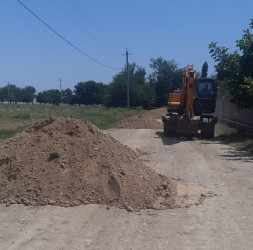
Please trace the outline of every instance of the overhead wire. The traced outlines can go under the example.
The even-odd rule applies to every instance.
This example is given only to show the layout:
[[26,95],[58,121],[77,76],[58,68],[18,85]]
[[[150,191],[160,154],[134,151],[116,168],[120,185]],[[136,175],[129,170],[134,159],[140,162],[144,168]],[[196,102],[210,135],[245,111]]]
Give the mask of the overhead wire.
[[93,27],[93,29],[97,31],[97,29],[95,25],[86,17],[78,7],[79,6],[77,6],[75,1],[70,1],[71,4],[74,8],[80,15],[89,25]]
[[105,43],[118,52],[122,52],[122,49],[118,48],[122,46],[118,46],[114,43],[109,40],[106,36],[107,33],[105,31],[98,23],[95,19],[86,9],[83,4],[78,0],[74,1],[69,1],[71,4],[76,10],[80,15],[95,32],[105,41]]
[[35,17],[41,22],[49,29],[54,33],[68,44],[73,48],[83,55],[90,59],[91,60],[105,67],[116,70],[121,70],[118,68],[112,67],[101,62],[95,59],[84,52],[76,46],[61,35],[54,29],[50,26],[37,15],[23,3],[19,0],[16,0],[26,9]]
[[76,1],[79,6],[91,20],[95,25],[95,27],[104,32],[105,32],[104,30],[92,16],[86,9],[83,5],[79,0],[76,0]]
[[56,4],[65,14],[66,15],[77,25],[86,33],[90,35],[91,36],[93,36],[92,33],[91,33],[83,27],[84,26],[80,24],[67,10],[56,0],[53,1],[56,3]]
[[100,41],[90,32],[86,29],[85,29],[83,25],[77,21],[77,19],[72,16],[57,0],[54,0],[55,4],[63,11],[65,15],[73,21],[80,29],[86,33],[96,42],[101,45],[105,45]]

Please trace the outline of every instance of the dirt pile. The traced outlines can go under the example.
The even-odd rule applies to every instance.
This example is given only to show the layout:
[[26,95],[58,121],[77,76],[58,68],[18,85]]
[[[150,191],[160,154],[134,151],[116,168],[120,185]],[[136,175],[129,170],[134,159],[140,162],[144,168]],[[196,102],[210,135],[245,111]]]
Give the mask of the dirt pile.
[[159,109],[155,109],[148,111],[144,112],[143,114],[127,118],[123,120],[116,123],[115,124],[113,127],[114,128],[118,128],[141,129],[161,129],[163,128],[163,124],[158,120],[161,120],[161,116],[166,114],[166,108],[161,108]]
[[113,205],[130,210],[148,208],[155,208],[159,209],[175,207],[176,183],[164,176],[158,174],[142,164],[135,152],[120,143],[88,122],[74,119],[58,118],[37,122],[23,132],[8,140],[0,141],[0,203],[22,203],[26,205],[51,205],[72,206],[90,203]]

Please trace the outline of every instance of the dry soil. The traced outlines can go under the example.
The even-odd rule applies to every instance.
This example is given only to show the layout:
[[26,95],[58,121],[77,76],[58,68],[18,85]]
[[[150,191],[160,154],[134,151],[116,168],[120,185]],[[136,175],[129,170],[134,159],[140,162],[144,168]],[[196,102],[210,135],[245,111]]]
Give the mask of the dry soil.
[[[253,159],[218,141],[212,140],[187,140],[179,138],[164,138],[162,130],[152,129],[111,129],[108,133],[135,152],[130,154],[140,159],[144,164],[163,176],[177,180],[177,197],[184,196],[185,205],[179,208],[161,210],[149,209],[136,210],[132,213],[114,206],[90,204],[68,207],[54,205],[38,206],[25,206],[21,204],[0,204],[0,249],[95,249],[146,249],[246,249],[252,249],[253,221],[253,197],[252,193],[253,187]],[[212,190],[213,197],[203,200],[208,193],[201,192],[203,185],[205,190]],[[65,163],[63,169],[56,157],[53,166],[57,166],[62,172],[67,169]],[[187,206],[187,200],[191,205],[194,198],[197,205]],[[1,145],[9,146],[12,140],[8,143],[1,142]],[[48,161],[50,155],[46,154],[44,160]],[[61,157],[63,152],[57,151]],[[27,133],[36,133],[34,130]],[[189,190],[193,192],[189,196]]]

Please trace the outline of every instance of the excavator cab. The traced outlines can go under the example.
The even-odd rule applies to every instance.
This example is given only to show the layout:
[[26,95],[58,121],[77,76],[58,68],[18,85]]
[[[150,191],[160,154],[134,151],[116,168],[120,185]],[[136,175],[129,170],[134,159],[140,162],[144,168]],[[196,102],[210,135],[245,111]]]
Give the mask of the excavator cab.
[[216,102],[216,94],[217,96],[216,84],[215,80],[210,78],[200,78],[196,80],[195,96],[194,103],[194,115],[211,114],[215,112]]

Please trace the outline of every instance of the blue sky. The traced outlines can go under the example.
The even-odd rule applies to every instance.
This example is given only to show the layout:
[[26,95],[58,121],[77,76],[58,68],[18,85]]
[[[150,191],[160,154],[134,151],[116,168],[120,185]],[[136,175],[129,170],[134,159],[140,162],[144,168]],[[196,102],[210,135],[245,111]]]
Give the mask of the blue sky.
[[209,74],[214,73],[213,62],[208,51],[208,44],[213,41],[235,50],[235,41],[241,38],[243,29],[248,28],[250,20],[253,16],[253,0],[215,0],[211,1],[201,0],[188,1],[184,0],[124,0],[109,0],[105,1],[99,0],[20,0],[29,8],[66,39],[94,59],[119,70],[104,67],[96,63],[75,50],[51,31],[26,10],[17,0],[0,0],[0,30],[1,34],[0,49],[0,87],[4,86],[9,82],[20,87],[32,84],[38,91],[59,88],[59,79],[62,78],[63,89],[68,88],[73,89],[74,85],[81,81],[94,80],[98,82],[109,83],[114,75],[124,67],[125,61],[124,55],[127,46],[130,54],[129,61],[134,62],[146,69],[148,75],[152,71],[149,67],[150,58],[156,58],[160,56],[167,60],[175,59],[179,67],[184,67],[188,64],[194,64],[195,69],[199,71],[206,60],[209,65]]

